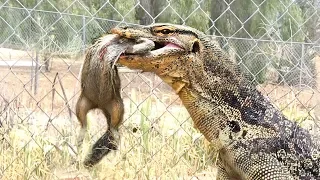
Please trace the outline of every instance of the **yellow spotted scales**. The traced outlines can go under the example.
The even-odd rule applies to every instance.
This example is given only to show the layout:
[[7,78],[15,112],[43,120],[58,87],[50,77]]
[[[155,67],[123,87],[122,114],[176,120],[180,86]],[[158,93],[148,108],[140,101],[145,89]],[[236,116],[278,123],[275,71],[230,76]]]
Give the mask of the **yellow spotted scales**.
[[155,46],[152,50],[141,54],[127,54],[120,56],[119,63],[133,69],[139,69],[149,72],[153,72],[163,79],[177,93],[190,114],[195,125],[214,146],[218,154],[218,179],[320,179],[319,170],[320,166],[319,147],[311,134],[296,123],[289,120],[278,110],[252,85],[242,76],[237,66],[223,52],[220,47],[203,33],[188,26],[169,24],[155,24],[147,26],[133,26],[114,28],[112,33],[128,39],[146,38],[154,42]]

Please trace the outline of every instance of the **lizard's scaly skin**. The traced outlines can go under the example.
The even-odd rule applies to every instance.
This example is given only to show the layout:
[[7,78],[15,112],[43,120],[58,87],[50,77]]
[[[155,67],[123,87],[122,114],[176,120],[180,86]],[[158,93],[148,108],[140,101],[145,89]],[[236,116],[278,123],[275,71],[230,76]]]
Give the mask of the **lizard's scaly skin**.
[[185,26],[169,24],[155,24],[150,26],[140,27],[136,26],[115,28],[111,32],[130,39],[146,38],[155,42],[155,49],[143,54],[124,55],[120,57],[119,63],[133,69],[140,69],[144,71],[154,72],[175,90],[190,114],[195,125],[214,146],[218,153],[218,179],[319,179],[320,157],[320,151],[311,134],[296,123],[289,120],[278,110],[242,76],[238,68],[222,51],[218,45],[198,30]]

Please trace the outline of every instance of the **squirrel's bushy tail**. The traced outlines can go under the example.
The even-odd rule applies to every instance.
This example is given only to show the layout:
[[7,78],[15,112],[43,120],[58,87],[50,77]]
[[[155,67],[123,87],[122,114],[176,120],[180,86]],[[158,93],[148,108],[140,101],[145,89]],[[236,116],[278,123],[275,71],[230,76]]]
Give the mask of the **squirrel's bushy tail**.
[[110,150],[116,150],[117,148],[117,146],[113,134],[110,129],[108,129],[103,136],[100,137],[93,146],[91,151],[92,152],[88,154],[84,162],[84,166],[88,167],[88,168],[93,166],[99,162],[102,158],[110,152]]

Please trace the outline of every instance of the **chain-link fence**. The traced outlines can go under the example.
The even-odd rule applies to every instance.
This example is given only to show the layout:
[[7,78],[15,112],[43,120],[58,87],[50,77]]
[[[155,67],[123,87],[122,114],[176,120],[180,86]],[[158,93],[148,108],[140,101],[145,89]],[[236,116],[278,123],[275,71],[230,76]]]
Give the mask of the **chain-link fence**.
[[150,0],[96,0],[90,1],[72,0],[0,0],[0,147],[0,179],[193,179],[213,179],[215,175],[215,155],[211,150],[210,145],[198,131],[194,129],[188,114],[175,94],[157,77],[150,73],[141,73],[124,68],[120,68],[122,84],[122,95],[125,105],[125,119],[119,130],[119,150],[110,153],[96,166],[88,171],[81,164],[87,149],[106,131],[106,122],[100,111],[94,111],[89,114],[89,135],[85,141],[83,153],[79,153],[75,145],[79,125],[75,116],[74,106],[79,94],[79,73],[85,48],[111,28],[123,24],[147,24],[157,22],[168,22],[192,26],[212,36],[241,68],[246,76],[290,119],[300,122],[302,126],[309,126],[313,123],[318,123],[320,108],[320,97],[319,92],[320,72],[320,0],[314,0],[220,0],[166,0],[162,1]]

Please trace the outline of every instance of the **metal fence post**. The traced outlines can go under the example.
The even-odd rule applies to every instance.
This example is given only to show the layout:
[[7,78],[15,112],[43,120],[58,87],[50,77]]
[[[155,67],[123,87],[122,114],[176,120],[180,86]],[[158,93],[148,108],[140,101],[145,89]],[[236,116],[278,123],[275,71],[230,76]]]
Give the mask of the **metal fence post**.
[[303,49],[305,48],[304,44],[301,44],[301,49],[302,47],[301,51],[301,55],[300,66],[300,77],[299,82],[300,80],[299,85],[300,90],[302,87],[302,80],[303,72],[304,68],[303,70],[304,66],[303,68],[304,60],[305,53],[304,55],[305,51],[304,53],[305,50]]
[[38,86],[38,82],[39,76],[38,78],[39,74],[38,76],[39,66],[39,53],[37,49],[36,54],[36,61],[34,73],[35,73],[34,76],[34,95],[37,95]]
[[34,75],[34,50],[32,53],[32,59],[31,63],[30,76],[31,80],[30,81],[30,91],[31,93],[33,89]]
[[85,53],[86,41],[86,19],[84,15],[82,17],[82,25],[83,23],[82,28],[82,39],[83,45],[82,49],[83,53]]

